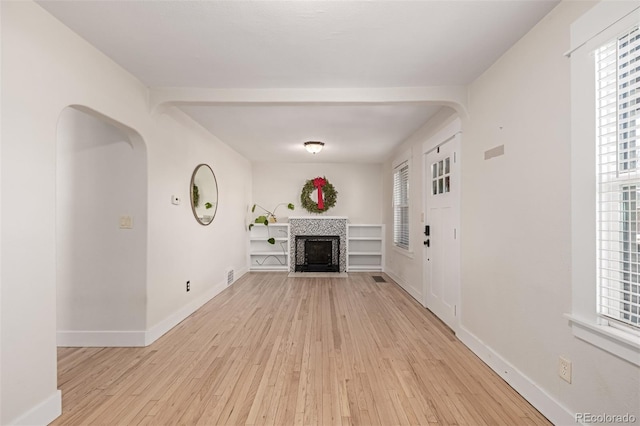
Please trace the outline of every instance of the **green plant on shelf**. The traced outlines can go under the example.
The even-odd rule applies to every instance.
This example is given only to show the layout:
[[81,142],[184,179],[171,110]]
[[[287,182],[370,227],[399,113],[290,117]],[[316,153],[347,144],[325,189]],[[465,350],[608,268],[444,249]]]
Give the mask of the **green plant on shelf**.
[[[253,223],[249,224],[248,228],[250,231],[255,224],[262,224],[267,226],[271,223],[277,222],[277,217],[276,219],[275,212],[278,207],[286,205],[287,209],[292,210],[296,209],[293,203],[281,203],[276,206],[273,210],[268,210],[258,204],[254,204],[250,212],[255,213],[256,208],[260,208],[265,213],[256,217]],[[270,244],[275,244],[275,239],[270,237],[266,240]]]

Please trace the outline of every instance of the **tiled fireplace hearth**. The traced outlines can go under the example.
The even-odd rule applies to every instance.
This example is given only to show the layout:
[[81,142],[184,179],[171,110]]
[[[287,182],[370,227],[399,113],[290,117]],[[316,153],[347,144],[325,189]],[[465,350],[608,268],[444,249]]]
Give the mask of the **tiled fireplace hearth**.
[[[309,270],[319,271],[323,269],[322,264],[315,253],[317,249],[320,249],[333,239],[339,244],[334,244],[331,249],[332,252],[338,251],[337,260],[335,254],[328,260],[333,266],[338,268],[338,272],[346,272],[347,268],[347,223],[348,219],[345,217],[289,217],[290,234],[289,243],[290,255],[290,259],[296,259],[290,263],[290,272]],[[311,245],[306,244],[306,247],[312,247],[313,253],[302,253],[299,257],[297,251],[304,250],[305,244],[299,242],[305,240],[311,241]],[[311,262],[313,266],[300,267],[300,263],[304,262],[305,258],[309,259],[309,254],[311,254]],[[337,271],[336,269],[327,270],[327,272]]]

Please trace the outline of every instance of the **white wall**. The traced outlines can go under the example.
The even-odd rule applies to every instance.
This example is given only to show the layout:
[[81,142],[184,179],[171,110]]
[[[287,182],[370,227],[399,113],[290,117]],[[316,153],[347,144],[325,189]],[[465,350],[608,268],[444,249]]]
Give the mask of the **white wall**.
[[[351,223],[368,223],[375,224],[382,223],[382,166],[377,164],[315,163],[254,163],[253,168],[253,201],[267,209],[271,209],[280,203],[294,203],[295,207],[294,211],[287,210],[285,205],[276,210],[276,216],[306,216],[313,215],[302,208],[300,201],[300,193],[307,180],[320,176],[325,176],[338,192],[336,205],[324,214],[330,216],[347,216]],[[254,219],[256,215],[249,214],[248,220]]]
[[423,245],[424,237],[423,233],[424,221],[422,216],[423,206],[423,144],[440,129],[457,117],[454,110],[444,107],[430,119],[427,123],[395,150],[383,166],[383,174],[385,178],[383,184],[383,199],[391,201],[393,193],[393,164],[396,159],[408,155],[410,159],[409,193],[410,201],[410,248],[409,252],[396,248],[393,244],[393,209],[390,202],[383,205],[384,222],[386,226],[386,260],[385,271],[401,286],[418,301],[423,302]]
[[[579,412],[622,414],[630,412],[640,418],[640,372],[637,368],[574,337],[563,314],[571,311],[570,132],[570,61],[562,54],[569,49],[569,25],[594,4],[587,2],[563,2],[470,87],[469,119],[464,128],[462,159],[463,169],[462,196],[462,323],[469,333],[494,351],[572,413]],[[557,365],[560,354],[573,362],[573,383],[569,384],[558,378]],[[504,156],[485,161],[483,151],[502,144],[506,147]]]
[[[3,341],[2,324],[2,316],[0,312],[0,422],[3,414],[3,404],[1,396],[2,382],[2,352]],[[0,233],[2,228],[2,187],[3,178],[2,167],[2,161],[0,161]],[[2,305],[2,276],[3,278],[2,269],[2,244],[0,241],[0,308]],[[2,106],[3,102],[0,101],[0,131],[2,127]],[[0,32],[1,34],[2,20],[2,11],[3,9],[0,1]],[[0,158],[2,158],[2,134],[0,133]],[[0,59],[2,56],[2,44],[0,41]],[[2,68],[0,65],[0,83],[2,80]]]
[[[2,42],[1,275],[1,377],[2,425],[22,418],[41,403],[59,402],[56,380],[56,255],[55,216],[29,207],[35,193],[44,206],[55,206],[56,150],[56,127],[60,113],[69,105],[85,105],[137,131],[148,146],[147,330],[161,331],[220,289],[226,267],[246,268],[246,212],[252,201],[271,206],[281,202],[295,202],[300,213],[298,194],[306,179],[325,174],[339,191],[338,205],[327,214],[349,216],[353,222],[379,222],[390,213],[378,188],[389,194],[390,170],[377,165],[256,164],[252,181],[250,163],[173,109],[149,115],[146,87],[32,2],[2,2]],[[638,369],[573,337],[562,314],[570,311],[569,132],[569,61],[561,55],[568,49],[568,25],[591,4],[565,1],[479,79],[470,88],[470,119],[463,122],[462,253],[462,324],[469,336],[493,351],[569,411],[638,413]],[[201,162],[209,163],[217,175],[220,192],[220,206],[214,222],[206,228],[196,223],[189,208],[189,180],[194,167]],[[388,263],[396,272],[407,271],[406,281],[421,281],[420,257],[400,261],[387,250]],[[558,354],[573,360],[574,381],[571,385],[561,381],[556,374]],[[420,143],[448,118],[441,116],[404,148]],[[484,162],[483,150],[505,143],[505,156]],[[419,238],[419,212],[413,206],[412,237]],[[172,193],[183,198],[180,206],[170,204]],[[185,280],[192,280],[192,292],[185,293]]]
[[[564,315],[571,311],[570,132],[570,62],[563,54],[569,49],[569,25],[595,3],[589,2],[563,2],[557,7],[469,87],[469,117],[463,117],[462,156],[461,240],[462,246],[461,322],[458,336],[556,424],[573,424],[573,413],[616,414],[630,413],[640,419],[640,370],[629,363],[575,338]],[[452,118],[442,112],[399,148],[384,164],[384,200],[391,196],[392,158],[408,150],[412,153],[411,192],[411,237],[421,245],[422,170],[420,145]],[[413,296],[421,299],[422,271],[421,248],[414,245],[414,258],[395,252],[388,242],[386,270]],[[569,384],[558,378],[558,356],[569,358],[573,364],[573,383]],[[505,155],[484,161],[484,151],[500,145],[505,145]],[[392,209],[385,207],[385,221],[391,241]]]
[[[148,209],[146,334],[152,340],[222,289],[225,268],[232,267],[241,272],[246,266],[246,237],[244,212],[251,201],[251,167],[249,162],[207,133],[178,111],[169,109],[150,115],[147,102],[149,90],[135,78],[32,2],[1,2],[2,12],[2,157],[1,292],[2,351],[0,387],[2,406],[1,424],[19,422],[44,423],[50,421],[60,407],[56,373],[56,220],[54,213],[56,200],[56,129],[60,114],[68,105],[83,105],[138,132],[147,147]],[[210,164],[218,177],[220,206],[214,222],[207,228],[196,223],[189,206],[189,182],[194,167],[201,162]],[[35,193],[40,204],[49,208],[48,214],[30,207]],[[171,194],[182,197],[182,205],[171,205]],[[192,292],[185,292],[185,280],[192,281]]]
[[[225,271],[229,268],[234,269],[236,278],[247,270],[247,239],[245,215],[250,202],[251,186],[251,165],[246,159],[212,136],[178,109],[171,108],[153,117],[155,127],[158,131],[149,150],[150,185],[149,192],[149,252],[147,329],[155,336],[176,324],[188,313],[199,306],[199,302],[209,298],[221,291],[226,285]],[[204,226],[196,222],[190,207],[190,179],[195,168],[201,162],[211,166],[218,184],[218,208],[214,219],[210,225]],[[177,207],[171,204],[171,194],[180,196],[182,202]],[[186,281],[191,281],[191,290],[188,294],[185,289]],[[176,311],[177,305],[190,307],[185,311]]]
[[[97,117],[73,108],[66,108],[62,113],[58,124],[57,149],[57,195],[55,208],[57,244],[57,327],[59,336],[68,332],[144,330],[146,323],[146,298],[147,184],[146,151],[142,142],[130,140],[124,132]],[[133,229],[119,229],[119,217],[125,215],[133,218]],[[38,196],[32,198],[33,208],[40,208]]]

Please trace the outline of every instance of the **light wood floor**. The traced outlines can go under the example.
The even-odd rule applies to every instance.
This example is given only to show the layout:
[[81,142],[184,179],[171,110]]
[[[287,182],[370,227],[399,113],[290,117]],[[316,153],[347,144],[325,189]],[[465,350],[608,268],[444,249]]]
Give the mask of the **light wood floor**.
[[143,348],[59,348],[59,384],[63,397],[63,414],[53,424],[66,425],[120,424],[125,425],[192,425],[328,425],[332,424],[389,425],[465,424],[472,425],[549,425],[548,421],[456,339],[449,329],[385,276],[387,283],[376,283],[368,273],[349,274],[349,278],[287,278],[287,273],[249,273],[149,347]]

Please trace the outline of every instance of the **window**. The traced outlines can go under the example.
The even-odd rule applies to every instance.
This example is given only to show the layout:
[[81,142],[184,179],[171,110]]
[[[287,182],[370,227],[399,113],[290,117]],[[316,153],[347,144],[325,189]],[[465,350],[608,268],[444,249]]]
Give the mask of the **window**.
[[451,162],[451,157],[446,157],[446,158],[435,163],[431,164],[432,193],[433,196],[448,193],[450,192],[450,174],[451,170],[450,166]]
[[610,320],[635,328],[640,327],[640,163],[637,132],[640,115],[640,30],[636,25],[594,51],[596,88],[595,94],[596,106],[597,170],[597,302],[598,314]]
[[566,55],[570,57],[571,75],[571,205],[572,300],[571,313],[567,314],[574,336],[640,367],[640,330],[638,322],[638,306],[640,271],[640,209],[640,164],[637,131],[640,66],[638,39],[638,27],[640,23],[640,5],[636,2],[598,2],[571,25],[571,49]]
[[409,250],[409,164],[408,160],[401,163],[394,168],[393,181],[393,210],[394,214],[393,227],[393,237],[394,245],[405,250]]

